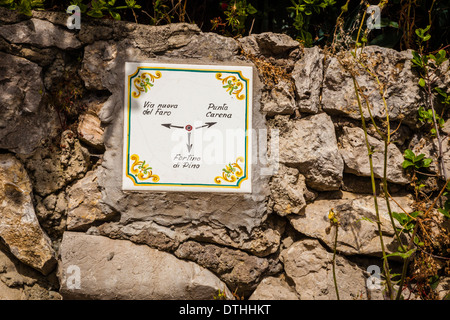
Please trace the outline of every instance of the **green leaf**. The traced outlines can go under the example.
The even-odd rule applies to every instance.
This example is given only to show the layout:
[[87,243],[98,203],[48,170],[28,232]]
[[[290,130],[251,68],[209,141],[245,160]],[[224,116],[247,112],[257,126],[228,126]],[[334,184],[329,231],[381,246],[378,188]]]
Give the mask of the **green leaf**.
[[433,161],[432,158],[427,158],[423,160],[423,162],[422,167],[427,168],[431,165],[432,161]]
[[402,168],[406,169],[407,168],[411,166],[414,166],[414,163],[413,163],[408,160],[404,160],[402,164]]
[[410,149],[406,149],[404,152],[404,158],[409,160],[414,161],[415,157],[415,156],[414,152]]
[[418,162],[422,160],[425,156],[425,154],[421,153],[423,154],[421,154],[416,157],[415,156],[414,162]]
[[247,7],[247,12],[249,15],[253,15],[257,13],[258,12],[256,8],[255,8],[249,3]]
[[367,221],[371,223],[376,223],[374,221],[367,217],[363,217],[359,219],[358,218],[357,222],[363,220]]
[[422,78],[421,77],[418,83],[421,87],[425,87],[426,84],[424,79]]
[[121,17],[119,13],[109,10],[110,15],[116,20],[119,20],[117,21],[121,20]]
[[386,255],[386,257],[397,256],[402,258],[405,259],[409,258],[416,250],[416,248],[414,248],[404,253],[400,252],[396,252],[391,254]]

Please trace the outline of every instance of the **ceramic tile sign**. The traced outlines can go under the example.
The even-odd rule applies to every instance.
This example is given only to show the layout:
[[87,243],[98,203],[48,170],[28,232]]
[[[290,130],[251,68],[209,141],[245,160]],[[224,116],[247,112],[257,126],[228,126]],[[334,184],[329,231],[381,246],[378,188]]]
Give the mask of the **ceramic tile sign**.
[[227,192],[251,192],[251,153],[252,139],[251,135],[252,113],[252,67],[243,66],[195,65],[126,62],[125,70],[124,131],[123,190]]

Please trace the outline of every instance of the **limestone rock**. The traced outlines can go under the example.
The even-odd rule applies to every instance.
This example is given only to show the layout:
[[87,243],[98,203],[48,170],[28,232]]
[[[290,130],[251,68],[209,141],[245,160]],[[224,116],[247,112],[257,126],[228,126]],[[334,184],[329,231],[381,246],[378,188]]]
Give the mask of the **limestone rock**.
[[164,58],[195,59],[205,59],[219,61],[225,61],[229,63],[236,59],[238,55],[239,49],[237,42],[232,38],[221,36],[215,33],[207,33],[193,34],[189,33],[185,35],[181,34],[182,40],[178,45],[179,48],[165,52]]
[[278,55],[286,53],[294,49],[299,47],[299,42],[294,40],[286,34],[280,34],[269,32],[265,32],[258,34],[253,34],[249,36],[239,39],[239,43],[240,42],[244,50],[251,54],[256,55]]
[[[317,240],[309,239],[305,239],[294,243],[291,247],[282,251],[280,257],[284,265],[286,274],[295,284],[295,290],[299,295],[301,300],[337,300],[332,272],[332,253],[326,251]],[[340,299],[345,300],[355,299],[361,297],[367,300],[366,289],[366,280],[364,276],[363,270],[353,263],[338,255],[336,258],[336,276]]]
[[261,281],[256,289],[253,293],[249,298],[249,300],[300,300],[297,294],[295,291],[287,282],[284,275],[277,277],[269,277],[265,278]]
[[319,191],[339,189],[343,177],[344,163],[338,150],[335,132],[333,123],[327,114],[323,113],[295,121],[290,126],[290,130],[280,134],[280,162],[290,166],[295,166],[305,176],[308,186]]
[[[334,246],[335,228],[328,229],[330,225],[328,215],[331,208],[338,215],[340,222],[338,234],[337,250],[345,254],[355,254],[380,255],[381,251],[378,229],[376,223],[377,220],[373,197],[369,196],[360,196],[356,195],[353,199],[317,200],[310,204],[305,208],[304,215],[293,215],[289,216],[289,220],[292,226],[299,232],[305,235],[322,240],[331,250]],[[377,201],[378,203],[384,241],[387,251],[392,252],[397,252],[397,246],[394,237],[394,233],[388,213],[386,203],[384,198],[378,197]],[[394,197],[394,200],[404,209],[411,213],[412,200],[407,197]],[[402,212],[400,207],[392,200],[390,204],[392,212]]]
[[181,244],[175,252],[177,258],[191,260],[215,273],[223,281],[227,284],[232,292],[236,290],[237,294],[246,296],[253,291],[263,274],[268,273],[270,266],[268,259],[261,258],[250,255],[242,251],[224,247],[220,247],[212,244],[203,244],[193,241],[189,241]]
[[164,225],[159,221],[138,221],[130,222],[126,224],[113,222],[103,224],[98,227],[98,232],[102,235],[117,239],[125,239],[130,240],[136,243],[142,243],[154,248],[167,251],[172,251],[176,249],[180,243],[190,240],[205,241],[219,244],[246,251],[259,257],[264,257],[276,252],[280,245],[280,238],[284,231],[284,222],[272,219],[268,219],[261,226],[254,228],[250,234],[242,233],[213,226],[206,224],[194,224],[190,223],[183,226],[171,226]]
[[36,214],[40,222],[41,226],[49,236],[53,239],[58,239],[62,237],[62,235],[66,228],[67,204],[66,195],[64,191],[57,193],[53,193],[45,197],[41,197],[35,194],[35,199],[36,203],[35,208]]
[[162,252],[144,245],[137,245],[125,240],[114,240],[104,237],[72,232],[65,232],[60,248],[61,260],[59,271],[61,287],[60,291],[65,299],[91,299],[110,300],[123,299],[142,300],[146,299],[165,300],[195,300],[212,299],[220,290],[224,291],[228,297],[232,296],[226,285],[209,271],[192,262],[186,262],[178,259],[170,254]]
[[262,107],[262,111],[266,113],[268,117],[277,114],[292,114],[296,111],[296,106],[294,94],[292,87],[290,83],[282,79],[281,81],[280,81],[263,96]]
[[[360,176],[365,176],[370,177],[370,168],[367,147],[363,129],[356,127],[352,128],[348,127],[343,127],[343,134],[339,139],[339,151],[345,163],[345,171]],[[402,163],[404,159],[402,153],[392,142],[388,147],[387,181],[399,184],[408,184],[409,182],[402,167]],[[374,152],[372,156],[374,175],[378,178],[382,178],[384,171],[384,142],[377,139],[369,135],[368,139],[370,146],[374,148]]]
[[28,156],[20,156],[33,182],[34,192],[40,196],[46,196],[61,189],[69,183],[82,177],[89,167],[89,155],[82,147],[72,131],[68,130],[63,132],[61,137],[60,148],[50,147],[42,147],[38,149],[32,154]]
[[84,52],[84,56],[82,64],[82,68],[79,72],[79,74],[85,83],[87,89],[103,90],[106,88],[102,81],[107,81],[105,72],[109,70],[114,63],[114,60],[117,54],[117,44],[113,41],[98,41],[85,47]]
[[57,127],[57,113],[42,105],[41,101],[44,87],[41,75],[42,69],[36,64],[22,58],[0,52],[0,89],[1,93],[0,98],[0,148],[7,149],[13,152],[28,154],[38,147],[43,139],[54,135]]
[[80,122],[78,126],[78,135],[81,141],[85,142],[90,146],[100,150],[104,148],[103,141],[104,130],[102,127],[100,119],[94,114],[90,113],[86,113],[81,115],[79,119]]
[[8,252],[3,252],[1,247],[0,249],[0,300],[61,300],[61,297],[57,291],[58,285],[57,278],[52,274],[46,277],[35,270],[23,264]]
[[101,191],[97,179],[97,175],[95,171],[89,171],[85,176],[67,189],[67,230],[86,230],[94,223],[103,221],[109,218],[111,214],[103,212],[101,205]]
[[315,194],[307,189],[304,176],[298,172],[297,168],[292,168],[281,165],[279,170],[276,175],[273,176],[270,184],[271,194],[270,203],[273,203],[272,210],[281,216],[293,213],[294,214],[299,214],[302,209],[306,206],[306,201],[315,199]]
[[75,49],[81,47],[81,42],[76,38],[75,34],[56,26],[48,21],[32,18],[29,20],[23,21],[16,24],[4,25],[0,30],[0,35],[9,41],[14,43],[31,44],[40,47],[50,47],[54,46],[64,50],[71,49]]
[[[418,79],[412,70],[411,53],[406,51],[399,52],[392,49],[375,46],[367,46],[360,57],[363,62],[378,75],[381,83],[385,85],[385,96],[388,108],[390,121],[405,119],[404,124],[413,124],[417,116],[417,105],[422,104],[421,89],[417,84]],[[332,114],[341,114],[356,119],[361,118],[355,94],[353,81],[350,74],[340,63],[337,57],[329,57],[323,82],[322,105],[325,112]],[[350,52],[345,52],[340,54],[341,61],[355,69],[360,74],[355,77],[359,86],[368,99],[372,107],[371,113],[376,118],[385,119],[385,108],[375,79],[356,62]],[[364,118],[370,117],[364,100],[362,98]]]
[[298,98],[298,107],[301,112],[312,113],[317,113],[321,110],[320,103],[320,96],[323,79],[324,67],[323,65],[324,55],[318,47],[311,48],[305,48],[304,51],[303,57],[295,63],[294,69],[292,73],[292,77],[294,81]]
[[0,154],[0,213],[0,237],[10,250],[19,260],[44,274],[47,274],[52,271],[56,263],[55,254],[50,240],[46,234],[42,230],[36,217],[31,197],[32,189],[27,173],[21,163],[13,156],[9,154]]

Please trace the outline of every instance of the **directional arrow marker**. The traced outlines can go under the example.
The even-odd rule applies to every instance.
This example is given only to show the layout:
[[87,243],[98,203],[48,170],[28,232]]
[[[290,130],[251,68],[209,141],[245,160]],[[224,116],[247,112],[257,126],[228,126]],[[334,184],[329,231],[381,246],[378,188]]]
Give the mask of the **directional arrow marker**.
[[187,144],[188,152],[190,152],[193,146],[190,142],[191,132],[188,132],[188,142]]
[[179,128],[183,129],[185,127],[181,126],[176,126],[169,123],[170,124],[161,124],[161,125],[166,127],[170,129],[171,128]]
[[209,128],[213,125],[217,123],[218,122],[206,122],[205,125],[198,127],[196,127],[196,129],[203,128],[203,127],[207,127]]

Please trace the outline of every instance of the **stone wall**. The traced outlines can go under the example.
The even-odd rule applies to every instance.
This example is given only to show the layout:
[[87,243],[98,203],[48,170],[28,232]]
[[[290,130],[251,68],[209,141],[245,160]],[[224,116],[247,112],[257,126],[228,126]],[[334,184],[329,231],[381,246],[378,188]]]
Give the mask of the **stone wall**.
[[[155,27],[107,20],[83,20],[80,32],[67,30],[65,14],[34,12],[32,17],[24,17],[0,8],[0,236],[0,299],[212,299],[221,289],[231,299],[234,294],[252,299],[336,299],[332,271],[334,234],[329,229],[328,213],[332,207],[341,217],[336,268],[341,299],[382,299],[382,291],[367,291],[366,284],[368,265],[381,265],[379,240],[375,224],[370,223],[375,217],[366,147],[351,77],[335,58],[317,47],[304,49],[287,35],[268,33],[248,36],[237,40],[212,33],[202,33],[196,25],[176,24]],[[279,170],[272,176],[258,174],[261,165],[255,166],[252,195],[157,192],[123,192],[121,188],[123,82],[125,61],[149,61],[179,63],[253,65],[255,75],[253,127],[279,133]],[[386,95],[392,127],[398,127],[388,154],[390,164],[388,174],[394,210],[409,209],[412,204],[408,178],[402,169],[403,151],[408,147],[434,156],[436,145],[417,130],[417,109],[423,99],[411,66],[411,53],[370,46],[367,51],[374,66],[389,84]],[[379,120],[385,115],[382,101],[375,83],[368,74],[359,74],[358,80],[373,103],[373,116]],[[383,174],[382,140],[369,124],[370,143],[374,146],[374,163],[377,185]],[[379,198],[384,239],[389,251],[396,250],[384,200]],[[445,164],[450,167],[450,152],[445,152]],[[442,80],[449,85],[448,73]]]

